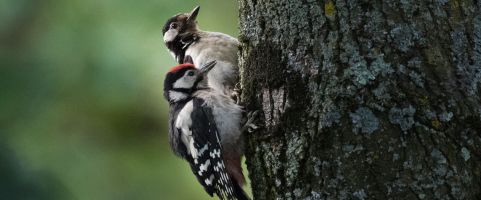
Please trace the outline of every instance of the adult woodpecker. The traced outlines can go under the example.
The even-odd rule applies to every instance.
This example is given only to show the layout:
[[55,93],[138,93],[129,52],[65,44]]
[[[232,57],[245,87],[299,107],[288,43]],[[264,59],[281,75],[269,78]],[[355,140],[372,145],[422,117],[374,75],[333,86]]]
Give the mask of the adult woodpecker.
[[207,63],[199,69],[195,68],[193,64],[182,64],[174,67],[167,73],[164,84],[164,95],[170,104],[169,123],[169,137],[171,147],[175,154],[188,161],[193,172],[207,193],[211,196],[215,193],[221,199],[232,199],[245,200],[249,199],[241,187],[245,181],[241,166],[241,158],[243,154],[243,141],[241,135],[241,123],[242,109],[231,98],[209,87],[207,74],[217,64],[213,61]]
[[199,12],[200,7],[196,6],[190,13],[182,13],[174,16],[167,20],[162,30],[164,43],[179,64],[186,63],[191,63],[198,67],[202,66],[208,62],[216,60],[218,65],[209,74],[209,86],[214,89],[220,91],[229,96],[233,95],[237,98],[237,94],[234,90],[239,78],[237,54],[239,43],[237,39],[226,34],[215,32],[209,32],[200,30],[196,22],[196,18]]

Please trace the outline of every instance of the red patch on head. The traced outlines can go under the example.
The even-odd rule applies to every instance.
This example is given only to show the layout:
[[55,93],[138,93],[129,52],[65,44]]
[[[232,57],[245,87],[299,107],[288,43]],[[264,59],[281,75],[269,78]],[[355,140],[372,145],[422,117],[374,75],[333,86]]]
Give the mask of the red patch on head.
[[189,63],[184,63],[186,64],[181,64],[171,68],[168,72],[169,73],[174,73],[179,70],[186,68],[195,68],[195,66],[194,65]]

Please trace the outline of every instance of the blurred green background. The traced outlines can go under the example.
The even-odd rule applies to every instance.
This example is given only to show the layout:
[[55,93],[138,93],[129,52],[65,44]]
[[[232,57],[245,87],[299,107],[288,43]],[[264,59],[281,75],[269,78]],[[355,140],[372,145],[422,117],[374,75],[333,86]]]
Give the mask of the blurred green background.
[[162,96],[162,85],[165,72],[175,63],[162,42],[161,27],[168,18],[179,12],[190,12],[195,5],[202,5],[198,20],[202,30],[218,31],[238,36],[238,6],[236,1],[214,0],[191,1],[155,0],[134,1],[130,0],[0,0],[0,199],[16,200],[33,199],[37,200],[74,199],[84,200],[135,199],[145,200],[156,199],[174,200],[209,199],[197,182],[185,162],[173,156],[169,148],[167,136],[167,105]]

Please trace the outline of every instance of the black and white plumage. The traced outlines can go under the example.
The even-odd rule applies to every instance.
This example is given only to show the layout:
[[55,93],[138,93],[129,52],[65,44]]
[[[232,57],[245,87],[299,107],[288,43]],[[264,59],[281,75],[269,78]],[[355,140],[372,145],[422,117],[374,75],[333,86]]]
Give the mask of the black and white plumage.
[[176,154],[188,161],[194,174],[209,195],[217,194],[220,199],[229,199],[247,200],[247,196],[241,187],[244,181],[240,160],[242,156],[242,142],[240,126],[241,108],[229,97],[207,86],[207,72],[213,68],[216,62],[211,62],[199,70],[191,64],[182,64],[171,69],[167,74],[164,84],[164,96],[170,103],[169,136],[171,147]]
[[192,12],[179,14],[175,15],[166,22],[162,30],[164,42],[170,52],[179,64],[186,63],[191,63],[198,67],[203,65],[211,61],[216,60],[218,65],[208,74],[209,81],[208,83],[210,87],[227,95],[233,95],[235,86],[238,81],[238,61],[237,54],[239,43],[237,39],[226,34],[217,32],[209,32],[200,30],[196,23],[196,18],[199,12],[200,7],[198,5]]

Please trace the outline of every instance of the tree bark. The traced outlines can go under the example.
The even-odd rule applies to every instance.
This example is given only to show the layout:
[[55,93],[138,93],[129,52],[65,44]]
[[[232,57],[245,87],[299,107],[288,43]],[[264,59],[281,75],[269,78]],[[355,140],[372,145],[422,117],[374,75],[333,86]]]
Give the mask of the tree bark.
[[240,0],[240,58],[242,98],[249,110],[260,110],[264,129],[246,136],[246,157],[254,199],[481,199],[481,0],[441,0],[425,1],[411,0],[361,1],[337,0]]

